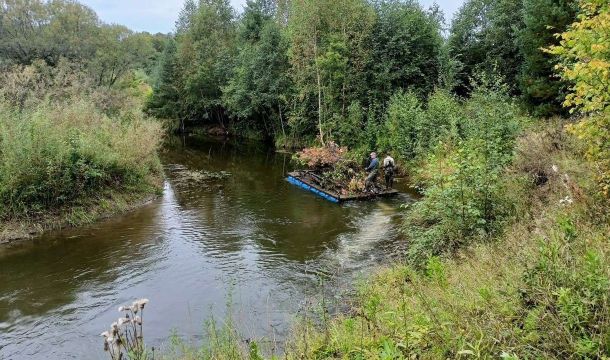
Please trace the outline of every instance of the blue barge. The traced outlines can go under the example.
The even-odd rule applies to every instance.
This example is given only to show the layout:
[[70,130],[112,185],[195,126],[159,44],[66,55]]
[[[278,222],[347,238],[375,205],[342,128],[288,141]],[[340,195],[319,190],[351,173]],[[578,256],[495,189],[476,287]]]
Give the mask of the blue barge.
[[381,197],[389,197],[397,195],[399,191],[392,189],[376,193],[365,193],[353,195],[340,195],[322,188],[311,180],[306,172],[295,171],[287,174],[287,181],[290,183],[303,189],[311,192],[333,203],[341,203],[346,201],[365,200]]

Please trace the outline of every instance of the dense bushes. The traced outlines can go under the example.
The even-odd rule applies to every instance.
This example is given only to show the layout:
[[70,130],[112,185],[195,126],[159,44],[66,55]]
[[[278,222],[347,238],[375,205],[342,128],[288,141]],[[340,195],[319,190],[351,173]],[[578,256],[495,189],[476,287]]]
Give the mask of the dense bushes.
[[443,91],[438,91],[431,96],[428,102],[425,106],[415,94],[399,92],[392,97],[389,102],[385,123],[378,137],[378,142],[382,148],[389,149],[395,152],[397,157],[407,161],[413,161],[416,157],[425,155],[442,140],[452,141],[459,136],[458,125],[465,121],[461,106],[455,97]]
[[[502,232],[491,233],[494,241],[472,242],[449,257],[428,256],[444,253],[461,234],[474,228],[485,234],[485,224],[479,224],[484,192],[478,189],[481,180],[474,176],[463,188],[469,199],[464,222],[457,176],[460,163],[444,169],[453,175],[439,175],[444,170],[440,166],[430,173],[446,179],[443,186],[433,186],[435,192],[413,209],[410,216],[422,215],[423,221],[409,227],[424,233],[406,233],[416,250],[417,268],[407,263],[395,264],[361,283],[351,311],[332,320],[318,323],[300,322],[289,349],[289,358],[350,358],[373,359],[445,358],[562,359],[604,359],[610,352],[610,328],[608,292],[610,288],[607,235],[610,230],[606,218],[598,215],[607,213],[607,205],[602,200],[594,205],[589,182],[592,170],[581,158],[572,142],[555,122],[529,129],[517,139],[513,164],[504,169],[503,178],[495,183],[504,188],[491,193],[504,197],[493,201],[493,206],[517,206],[520,214],[504,226]],[[480,158],[471,158],[476,152],[466,146],[440,152],[475,164],[483,164]],[[597,206],[594,217],[590,212],[591,206]]]
[[551,47],[548,51],[553,54],[558,55],[561,60],[559,67],[563,79],[573,84],[566,98],[564,105],[572,107],[572,111],[579,111],[586,116],[580,123],[570,128],[583,142],[586,148],[585,155],[597,168],[596,177],[601,187],[601,191],[606,197],[610,196],[610,90],[610,78],[608,74],[610,70],[610,5],[606,2],[602,1],[580,0],[579,4],[581,11],[578,17],[578,21],[570,26],[568,30],[561,35],[561,41],[559,45]]
[[68,63],[54,69],[41,64],[28,67],[18,67],[5,72],[1,78],[0,110],[0,218],[5,220],[42,215],[47,211],[55,212],[66,206],[87,202],[93,205],[101,199],[108,196],[108,191],[129,192],[151,192],[160,173],[157,151],[161,136],[160,125],[144,117],[137,106],[138,101],[122,92],[85,86],[87,76],[77,73]]
[[535,261],[526,269],[523,276],[522,303],[525,309],[522,319],[524,326],[523,336],[542,353],[552,354],[559,358],[575,357],[582,358],[602,358],[610,352],[610,345],[607,340],[610,335],[610,322],[607,315],[610,310],[608,295],[610,289],[610,268],[607,259],[606,237],[603,232],[587,229],[587,224],[578,224],[568,216],[563,215],[557,220],[557,224],[546,240],[541,238]]
[[478,88],[468,100],[462,103],[446,92],[440,91],[433,94],[425,105],[412,94],[397,93],[390,101],[386,123],[379,140],[384,148],[393,149],[397,157],[410,162],[414,168],[411,172],[415,183],[423,190],[424,198],[414,205],[408,216],[406,233],[411,240],[409,251],[411,259],[419,263],[431,256],[449,252],[473,238],[485,238],[502,229],[502,224],[511,213],[513,207],[503,179],[506,166],[511,162],[516,138],[526,121],[520,114],[517,107],[501,91]]

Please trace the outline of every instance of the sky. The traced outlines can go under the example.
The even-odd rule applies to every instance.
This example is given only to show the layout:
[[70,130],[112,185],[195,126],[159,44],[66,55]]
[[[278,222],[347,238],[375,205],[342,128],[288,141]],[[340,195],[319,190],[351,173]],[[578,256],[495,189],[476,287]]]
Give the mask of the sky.
[[[161,32],[165,33],[173,31],[175,22],[182,7],[183,0],[81,0],[81,2],[87,5],[95,10],[103,22],[110,23],[114,23],[124,25],[133,30],[142,31],[147,31],[153,33]],[[430,6],[435,2],[439,4],[445,14],[446,19],[450,20],[452,16],[465,0],[420,0],[420,3],[426,7]],[[232,5],[240,11],[247,0],[231,0]]]

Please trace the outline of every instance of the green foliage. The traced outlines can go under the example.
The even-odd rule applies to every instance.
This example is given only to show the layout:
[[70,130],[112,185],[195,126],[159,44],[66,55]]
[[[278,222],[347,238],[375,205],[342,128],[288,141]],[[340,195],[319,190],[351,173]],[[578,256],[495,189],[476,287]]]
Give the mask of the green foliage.
[[607,355],[610,350],[607,340],[610,329],[610,325],[605,314],[608,310],[608,292],[610,288],[610,279],[606,257],[597,247],[599,239],[596,234],[585,242],[579,229],[572,219],[563,216],[558,219],[556,228],[551,237],[540,242],[537,261],[524,272],[523,302],[528,308],[527,316],[530,323],[528,330],[536,333],[536,347],[557,357],[576,356],[580,358],[599,358]]
[[442,15],[433,10],[427,12],[417,1],[404,1],[391,0],[375,2],[375,9],[377,17],[371,36],[372,53],[369,58],[368,69],[368,95],[384,103],[398,90],[411,91],[421,96],[429,94],[435,89],[441,68],[440,59],[443,40],[441,35]]
[[361,95],[362,82],[365,78],[364,72],[369,54],[368,40],[375,14],[364,0],[349,0],[340,2],[327,0],[312,0],[303,2],[299,1],[292,2],[292,8],[287,30],[290,41],[289,51],[291,68],[290,72],[295,88],[294,108],[290,115],[290,123],[298,134],[316,135],[324,143],[329,122],[336,122],[345,118],[347,107]]
[[304,143],[317,139],[322,142],[331,141],[352,147],[365,147],[376,142],[376,134],[390,96],[399,89],[407,89],[424,97],[432,92],[440,79],[442,37],[441,32],[441,15],[436,11],[425,11],[416,2],[386,1],[372,3],[362,0],[333,1],[327,0],[289,1],[251,0],[237,20],[226,0],[211,0],[199,3],[187,1],[176,25],[176,39],[177,46],[175,71],[162,71],[150,106],[153,113],[159,109],[179,109],[172,114],[175,118],[195,120],[205,123],[219,123],[237,134],[257,134],[275,139],[277,144]]
[[[474,243],[451,257],[432,256],[421,263],[421,269],[401,263],[388,266],[361,283],[351,310],[322,325],[304,324],[293,337],[287,355],[288,359],[308,358],[403,359],[421,358],[426,359],[496,358],[507,359],[605,359],[610,353],[610,320],[607,315],[609,311],[610,269],[608,262],[610,251],[607,240],[610,229],[608,223],[599,219],[599,213],[589,213],[590,197],[568,205],[559,201],[566,193],[577,194],[576,184],[565,187],[565,179],[571,178],[579,184],[591,177],[591,171],[567,143],[561,143],[558,147],[540,148],[544,153],[538,155],[570,173],[548,179],[547,185],[532,187],[518,180],[526,173],[509,176],[502,183],[513,190],[510,198],[553,199],[540,203],[531,200],[522,210],[525,214],[484,243]],[[526,141],[519,141],[519,154],[532,149]],[[549,133],[555,126],[549,125],[541,133]],[[445,206],[454,206],[455,202],[448,200]],[[406,232],[412,245],[411,232]],[[607,208],[602,201],[597,205]]]
[[150,76],[158,57],[162,50],[159,45],[163,43],[165,35],[160,34],[136,33],[123,26],[103,24],[93,10],[77,2],[64,0],[46,1],[7,0],[0,3],[0,63],[29,65],[38,60],[44,60],[47,64],[55,66],[63,59],[84,64],[97,85],[113,85],[124,75],[135,69],[142,69]]
[[[459,96],[469,96],[481,79],[496,78],[505,83],[510,94],[523,94],[523,99],[530,108],[545,114],[556,112],[558,99],[562,96],[564,85],[552,76],[554,60],[539,48],[555,44],[554,32],[563,30],[574,17],[575,9],[571,2],[551,0],[468,0],[453,21],[448,39],[442,37],[443,15],[436,7],[426,11],[415,1],[388,0],[369,2],[362,0],[331,1],[327,0],[287,1],[259,0],[249,1],[242,16],[237,18],[226,0],[210,0],[202,2],[187,1],[176,25],[176,42],[175,65],[171,71],[163,71],[150,107],[168,116],[208,123],[217,123],[237,134],[254,134],[275,139],[277,144],[333,141],[357,150],[379,146],[392,148],[392,141],[407,158],[431,148],[427,140],[436,140],[436,135],[430,134],[417,138],[418,144],[409,144],[405,138],[399,139],[396,133],[408,133],[407,139],[412,139],[412,129],[397,129],[403,119],[396,118],[399,93],[412,94],[420,100],[426,99],[439,88],[454,92]],[[394,132],[377,137],[387,125]],[[439,119],[440,114],[424,120]],[[454,102],[446,92],[446,101]],[[383,139],[389,135],[396,139]]]
[[18,67],[4,74],[1,83],[13,85],[1,87],[0,94],[0,216],[2,220],[26,218],[32,219],[51,211],[56,211],[92,199],[102,199],[108,191],[129,192],[149,192],[155,188],[156,179],[160,173],[157,151],[161,137],[160,126],[142,115],[135,103],[130,101],[111,103],[113,94],[91,88],[82,89],[79,84],[67,85],[66,81],[78,79],[77,75],[64,73],[64,66],[54,70],[43,67]]
[[169,39],[160,60],[158,79],[153,89],[153,93],[146,105],[147,111],[153,115],[160,118],[179,118],[178,110],[179,106],[180,96],[179,90],[174,82],[177,77],[177,60],[176,55],[177,49],[175,39]]
[[23,0],[6,0],[1,3],[0,10],[0,58],[5,61],[21,64],[29,64],[36,60],[42,59],[51,64],[55,64],[63,57],[73,60],[90,59],[95,56],[97,36],[100,29],[100,21],[94,11],[87,7],[76,2],[63,0],[49,2],[38,0],[29,1]]
[[571,111],[577,110],[586,115],[590,115],[570,128],[577,137],[585,143],[585,157],[597,167],[596,178],[600,185],[601,191],[606,197],[610,196],[610,92],[608,91],[610,84],[608,73],[610,69],[610,6],[605,2],[589,0],[579,1],[580,13],[577,21],[565,32],[561,36],[561,41],[559,45],[552,47],[546,51],[559,56],[561,62],[558,68],[561,72],[562,78],[573,83],[564,103],[568,107],[572,107]]
[[398,157],[408,161],[413,160],[419,156],[426,156],[440,141],[456,139],[458,135],[459,125],[464,126],[466,121],[463,117],[463,108],[456,99],[445,91],[438,91],[430,96],[428,103],[424,106],[417,96],[413,93],[397,93],[390,100],[388,107],[385,124],[379,137],[379,143],[382,148],[394,151]]
[[251,1],[245,9],[240,30],[240,46],[233,74],[228,83],[223,89],[223,103],[231,115],[238,119],[235,125],[236,130],[239,134],[244,129],[253,129],[265,135],[275,135],[280,134],[286,138],[286,117],[288,101],[291,89],[291,83],[288,74],[288,42],[279,25],[274,21],[265,1]]
[[448,42],[450,56],[460,62],[460,70],[457,76],[456,90],[459,95],[468,95],[473,87],[472,78],[481,73],[498,76],[504,80],[514,92],[517,87],[517,76],[522,63],[522,56],[517,46],[518,30],[523,27],[523,5],[521,1],[507,0],[468,0],[461,8],[454,18]]
[[[445,130],[440,124],[435,127],[438,142],[429,141],[423,144],[438,144],[427,156],[424,167],[420,170],[418,175],[425,197],[414,205],[407,218],[406,232],[412,240],[409,250],[409,259],[417,264],[422,264],[427,258],[452,252],[475,239],[486,239],[501,230],[505,221],[512,212],[513,205],[507,193],[504,177],[505,167],[511,162],[514,150],[515,140],[522,123],[515,106],[495,91],[478,90],[462,107],[463,118],[453,123],[445,123]],[[412,133],[417,134],[417,126]],[[424,131],[423,136],[428,136]]]
[[518,41],[520,50],[523,55],[523,64],[519,78],[519,85],[526,105],[538,115],[545,116],[563,113],[561,104],[565,95],[567,85],[554,75],[554,67],[557,63],[556,59],[543,51],[543,48],[554,45],[558,45],[559,41],[556,34],[563,32],[576,18],[577,7],[575,1],[559,0],[525,0],[524,5],[524,26],[519,35]]
[[[185,8],[188,27],[177,35],[179,77],[178,81],[182,101],[180,103],[180,115],[187,119],[205,119],[223,126],[227,116],[221,102],[222,88],[230,78],[236,53],[236,34],[235,14],[228,0],[206,0],[201,2],[194,8]],[[190,6],[188,2],[185,6]]]

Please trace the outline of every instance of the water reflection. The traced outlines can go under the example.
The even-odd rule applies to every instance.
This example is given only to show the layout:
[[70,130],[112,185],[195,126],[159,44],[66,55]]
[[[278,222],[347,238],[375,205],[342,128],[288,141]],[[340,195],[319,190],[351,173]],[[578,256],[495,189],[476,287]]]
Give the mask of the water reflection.
[[291,186],[282,177],[291,167],[289,154],[275,154],[259,144],[235,144],[190,138],[169,145],[162,157],[165,166],[180,165],[192,170],[229,171],[230,178],[198,184],[176,182],[176,174],[168,169],[164,195],[152,203],[129,214],[84,228],[50,233],[30,243],[0,251],[0,359],[32,359],[103,358],[97,335],[117,316],[116,307],[142,295],[151,299],[150,310],[147,315],[147,341],[159,345],[175,327],[182,336],[200,336],[203,320],[211,314],[222,315],[228,292],[233,293],[239,323],[244,325],[245,336],[266,335],[275,330],[281,336],[303,299],[317,292],[315,271],[340,273],[345,281],[383,258],[385,247],[395,243],[400,220],[398,204],[411,201],[409,196],[382,202],[359,203],[337,206]]

